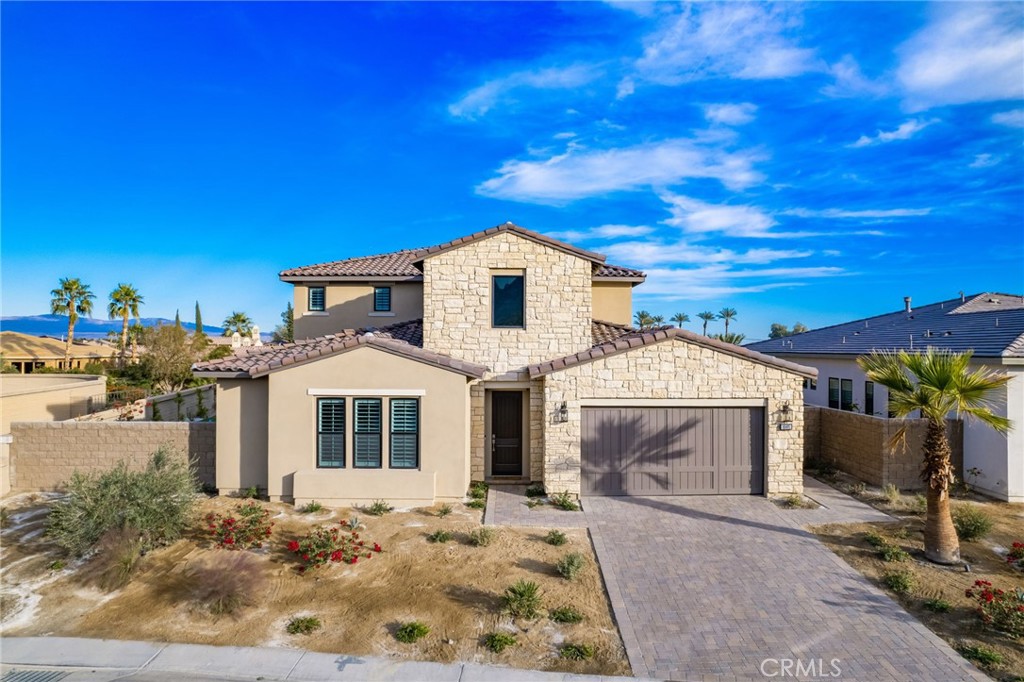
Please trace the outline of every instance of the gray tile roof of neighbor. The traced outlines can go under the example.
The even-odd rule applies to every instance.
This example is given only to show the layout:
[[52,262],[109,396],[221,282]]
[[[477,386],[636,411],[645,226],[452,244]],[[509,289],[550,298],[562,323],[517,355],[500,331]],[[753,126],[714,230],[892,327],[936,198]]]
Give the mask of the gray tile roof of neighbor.
[[594,265],[593,277],[597,279],[620,279],[628,281],[643,281],[645,274],[641,271],[621,266],[606,264],[604,255],[587,251],[510,223],[506,223],[438,245],[416,249],[407,249],[383,254],[346,259],[285,270],[278,274],[282,280],[289,281],[301,280],[305,278],[333,278],[357,280],[365,278],[420,279],[423,271],[415,265],[424,259],[475,241],[504,232],[509,232],[591,261]]
[[922,350],[927,347],[958,352],[973,350],[975,357],[996,358],[1005,357],[1024,358],[1024,296],[994,293],[982,293],[910,309],[909,313],[903,310],[814,330],[780,339],[772,339],[746,345],[746,348],[773,355],[863,355],[875,350]]

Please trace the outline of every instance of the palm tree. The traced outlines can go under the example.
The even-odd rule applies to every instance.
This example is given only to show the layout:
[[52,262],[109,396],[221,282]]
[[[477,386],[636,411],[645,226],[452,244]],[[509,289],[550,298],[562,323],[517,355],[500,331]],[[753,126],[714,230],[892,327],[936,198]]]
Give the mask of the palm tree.
[[734,332],[730,333],[726,333],[716,334],[711,337],[724,342],[736,345],[740,345],[745,339],[745,335]]
[[251,333],[253,324],[252,320],[244,313],[232,311],[232,313],[224,319],[223,325],[224,329],[223,336],[231,336],[235,331],[243,336]]
[[729,324],[731,320],[735,319],[737,315],[737,311],[734,309],[726,307],[719,312],[717,317],[725,322],[725,334],[729,334]]
[[688,314],[684,313],[677,313],[670,318],[676,326],[681,328],[683,324],[690,321]]
[[129,317],[134,317],[137,324],[139,320],[139,308],[144,299],[134,287],[129,284],[120,283],[110,294],[110,301],[108,305],[108,314],[110,319],[122,318],[120,366],[124,368],[128,342],[129,324]]
[[634,318],[634,323],[636,327],[642,330],[650,329],[649,328],[655,325],[655,318],[647,310],[640,310],[635,313]]
[[70,349],[73,341],[74,327],[80,315],[88,315],[92,312],[95,295],[90,291],[89,286],[84,284],[77,278],[61,278],[59,287],[51,291],[51,312],[56,315],[68,315],[68,331],[65,349],[64,367],[70,370]]
[[697,317],[703,320],[703,335],[707,336],[707,326],[709,322],[717,319],[716,314],[710,311],[704,311],[697,314]]
[[[869,379],[886,387],[889,394],[889,410],[897,417],[903,418],[919,410],[928,423],[923,449],[922,479],[927,485],[927,510],[924,533],[925,555],[931,561],[943,564],[954,564],[960,561],[959,542],[950,514],[949,487],[955,480],[950,458],[951,450],[946,434],[946,419],[949,414],[962,415],[988,425],[1000,433],[1007,433],[1011,421],[992,412],[993,393],[1008,383],[1011,377],[983,368],[971,370],[969,366],[973,352],[955,353],[929,347],[925,353],[875,351],[856,360]],[[899,429],[894,440],[901,443],[905,438],[905,427]]]

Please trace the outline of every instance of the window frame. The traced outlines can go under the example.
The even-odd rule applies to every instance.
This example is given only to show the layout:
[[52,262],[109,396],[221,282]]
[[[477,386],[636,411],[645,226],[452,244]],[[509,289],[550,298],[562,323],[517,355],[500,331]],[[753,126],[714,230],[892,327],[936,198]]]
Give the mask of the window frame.
[[[391,286],[373,286],[373,312],[392,312],[392,296],[393,292]],[[386,307],[381,307],[378,301],[378,293],[383,291],[387,291],[387,295]]]
[[[401,470],[417,470],[421,468],[421,436],[422,432],[421,403],[420,398],[389,398],[389,444],[388,461],[390,469]],[[396,466],[394,459],[394,449],[395,435],[415,435],[415,466]],[[416,432],[404,431],[395,431],[394,407],[397,403],[414,403],[416,412]]]
[[[326,286],[309,286],[307,290],[307,310],[310,312],[326,312]],[[318,308],[314,304],[314,291],[320,291],[321,300]]]
[[[841,379],[840,398],[840,409],[847,411],[853,411],[854,400],[853,397],[853,379]],[[844,400],[847,396],[850,397],[848,401]]]
[[874,415],[874,390],[875,386],[873,381],[865,381],[864,388],[865,393],[864,404],[864,413],[868,415]]
[[[828,407],[832,409],[839,409],[841,404],[840,379],[836,377],[828,377]],[[833,395],[835,396],[833,400]]]
[[805,378],[803,381],[803,386],[804,390],[808,390],[817,391],[817,380],[815,379]]
[[[379,397],[360,397],[353,399],[352,429],[353,443],[353,456],[352,469],[383,469],[383,400]],[[376,465],[359,464],[359,435],[366,436],[376,435],[377,453],[377,461]],[[378,422],[376,431],[360,431],[358,411],[360,404],[376,403],[378,412]]]
[[[491,327],[498,329],[526,329],[526,278],[525,273],[499,273],[491,273]],[[497,295],[499,290],[497,284],[498,278],[519,278],[522,282],[522,291],[520,311],[520,324],[497,324],[496,315],[498,309],[497,302]]]
[[[316,401],[316,419],[315,423],[316,437],[316,468],[321,469],[345,469],[347,465],[347,400],[342,397],[318,397]],[[323,458],[322,435],[341,435],[341,461],[333,464],[325,464]],[[328,403],[341,404],[341,431],[323,432],[323,415],[321,406]]]

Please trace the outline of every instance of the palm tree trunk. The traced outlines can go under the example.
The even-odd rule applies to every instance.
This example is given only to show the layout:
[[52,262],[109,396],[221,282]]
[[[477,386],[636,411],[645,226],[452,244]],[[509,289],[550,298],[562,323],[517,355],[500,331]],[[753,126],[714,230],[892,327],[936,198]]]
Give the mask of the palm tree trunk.
[[127,349],[127,345],[129,321],[128,313],[126,312],[123,318],[123,325],[121,337],[120,367],[122,370],[125,366],[125,361]]
[[73,339],[73,333],[74,323],[70,314],[69,316],[68,331],[65,348],[64,367],[65,371],[70,369],[70,352]]
[[942,421],[930,419],[924,446],[924,462],[922,477],[927,485],[927,510],[924,533],[925,555],[931,561],[942,564],[960,564],[959,540],[951,517],[949,490],[953,475],[950,457],[951,452],[946,435],[945,425]]

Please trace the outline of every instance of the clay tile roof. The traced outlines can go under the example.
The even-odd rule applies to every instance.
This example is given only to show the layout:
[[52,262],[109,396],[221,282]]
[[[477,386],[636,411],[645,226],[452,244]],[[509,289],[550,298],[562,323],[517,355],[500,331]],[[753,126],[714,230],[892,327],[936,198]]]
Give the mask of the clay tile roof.
[[594,346],[599,346],[610,342],[625,335],[637,333],[636,329],[631,327],[614,323],[601,321],[597,320],[593,320],[591,324],[593,342]]
[[242,348],[230,357],[196,364],[192,369],[196,375],[235,375],[239,378],[254,378],[278,369],[310,361],[355,348],[362,345],[367,345],[408,358],[477,378],[483,377],[488,368],[422,349],[422,320],[413,320],[375,329],[346,330],[334,334],[287,344]]
[[313,277],[389,277],[402,278],[419,277],[422,273],[414,267],[411,255],[419,250],[408,249],[389,253],[354,258],[300,267],[282,271],[278,276],[282,278]]
[[618,279],[641,280],[645,279],[646,275],[642,271],[621,266],[606,264],[601,264],[595,268],[593,275],[595,278],[610,279]]
[[[597,324],[605,325],[609,324],[595,322],[593,326],[596,346],[562,358],[532,365],[527,368],[532,378],[548,374],[604,356],[627,352],[635,348],[676,339],[756,363],[773,367],[802,376],[813,378],[818,377],[816,369],[760,353],[738,346],[674,327],[663,327],[645,331],[631,330],[616,338],[597,343]],[[619,327],[624,330],[629,328]]]

